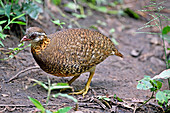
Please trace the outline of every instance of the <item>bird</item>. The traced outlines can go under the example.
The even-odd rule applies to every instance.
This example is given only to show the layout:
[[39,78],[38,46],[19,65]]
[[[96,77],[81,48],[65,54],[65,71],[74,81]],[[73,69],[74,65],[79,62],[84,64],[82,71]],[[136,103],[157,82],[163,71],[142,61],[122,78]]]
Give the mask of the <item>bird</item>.
[[48,73],[58,77],[68,77],[73,76],[73,78],[69,81],[68,82],[69,85],[77,79],[81,74],[86,72],[90,72],[88,80],[85,86],[82,90],[76,92],[70,93],[73,94],[79,94],[86,95],[89,89],[92,78],[95,72],[96,66],[98,64],[105,60],[108,56],[115,55],[120,57],[124,57],[123,56],[116,48],[113,42],[109,38],[97,31],[89,30],[90,29],[77,28],[65,29],[61,30],[49,35],[46,34],[44,30],[38,27],[31,27],[26,30],[26,32],[24,36],[20,41],[20,42],[29,41],[31,44],[31,52],[33,56],[33,57],[42,70]]

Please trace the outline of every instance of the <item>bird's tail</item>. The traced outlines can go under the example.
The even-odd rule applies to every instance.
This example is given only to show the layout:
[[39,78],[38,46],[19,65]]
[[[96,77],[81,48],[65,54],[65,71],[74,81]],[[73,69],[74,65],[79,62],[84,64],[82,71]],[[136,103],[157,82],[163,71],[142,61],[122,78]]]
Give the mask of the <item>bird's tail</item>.
[[115,51],[111,52],[115,55],[123,58],[123,55],[116,49],[113,50]]

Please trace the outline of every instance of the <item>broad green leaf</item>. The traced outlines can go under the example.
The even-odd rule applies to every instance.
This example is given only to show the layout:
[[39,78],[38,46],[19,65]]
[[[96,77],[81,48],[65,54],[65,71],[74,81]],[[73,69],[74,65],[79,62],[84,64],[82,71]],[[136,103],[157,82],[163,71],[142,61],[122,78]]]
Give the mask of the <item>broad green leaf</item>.
[[43,112],[45,111],[45,109],[39,101],[33,98],[28,96],[29,100],[40,110]]
[[170,78],[170,69],[167,69],[163,71],[158,75],[155,76],[151,79],[165,79]]
[[[17,10],[14,10],[14,12],[16,15],[17,16],[22,15],[20,14],[24,14],[23,13]],[[25,23],[26,20],[24,15],[19,18],[17,19],[24,21]]]
[[26,25],[26,23],[21,21],[14,21],[10,23],[15,23],[21,25]]
[[0,15],[5,15],[5,11],[1,6],[0,9]]
[[2,20],[1,22],[0,20],[0,24],[2,24],[8,21],[6,20]]
[[162,104],[165,103],[163,102],[168,103],[168,98],[166,97],[164,92],[160,91],[158,91],[156,95],[156,100],[160,101],[158,102]]
[[43,12],[43,10],[36,4],[32,2],[27,2],[29,3],[23,3],[22,6],[24,11],[26,11],[26,15],[27,14],[32,18],[36,20],[37,19],[39,14]]
[[69,2],[63,6],[73,10],[79,9],[81,7],[79,5],[72,2]]
[[167,26],[163,28],[162,34],[165,35],[163,34],[168,34],[170,31],[170,26]]
[[160,81],[154,80],[149,81],[151,82],[154,87],[150,89],[152,90],[150,91],[154,91],[158,90],[162,87],[162,83]]
[[7,5],[9,4],[5,5],[4,10],[5,10],[5,14],[9,19],[10,17],[11,9],[11,5]]
[[170,99],[170,90],[164,90],[163,92],[168,99]]
[[65,108],[61,108],[55,112],[52,113],[66,113],[71,109],[73,108],[71,107],[63,107]]
[[150,76],[144,76],[144,79],[143,79],[139,81],[138,82],[137,89],[140,89],[147,90],[151,88],[153,88],[153,86],[150,82],[151,79]]
[[67,94],[58,93],[52,96],[56,98],[59,96],[66,97],[68,97],[66,98],[73,100],[76,104],[78,102],[77,99],[72,96],[71,96]]

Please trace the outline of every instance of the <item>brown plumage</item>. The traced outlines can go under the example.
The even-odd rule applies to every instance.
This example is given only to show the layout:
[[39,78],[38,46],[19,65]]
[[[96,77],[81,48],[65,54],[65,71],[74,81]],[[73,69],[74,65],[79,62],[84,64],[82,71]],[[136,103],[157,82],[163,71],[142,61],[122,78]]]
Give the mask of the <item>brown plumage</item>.
[[110,39],[98,32],[86,29],[68,29],[61,31],[59,31],[55,33],[50,35],[46,35],[44,31],[41,29],[37,27],[32,27],[28,29],[27,28],[26,34],[21,41],[30,41],[32,45],[31,46],[31,51],[35,60],[41,68],[44,71],[53,75],[62,77],[75,76],[69,81],[69,85],[83,73],[86,72],[90,72],[90,76],[85,88],[85,89],[82,90],[78,92],[74,92],[73,94],[81,94],[85,95],[88,91],[91,80],[95,71],[95,66],[104,60],[109,56],[114,54],[118,56],[123,57],[124,56],[120,53],[118,51],[115,47],[113,43]]

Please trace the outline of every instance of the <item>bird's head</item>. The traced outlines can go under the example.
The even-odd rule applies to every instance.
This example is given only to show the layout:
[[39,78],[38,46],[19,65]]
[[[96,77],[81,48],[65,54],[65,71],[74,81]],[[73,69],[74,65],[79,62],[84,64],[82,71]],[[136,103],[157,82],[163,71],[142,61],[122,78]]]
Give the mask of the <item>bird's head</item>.
[[21,40],[20,42],[26,41],[30,41],[30,43],[36,43],[42,40],[46,37],[46,34],[41,28],[37,27],[31,27],[27,29],[25,35]]

